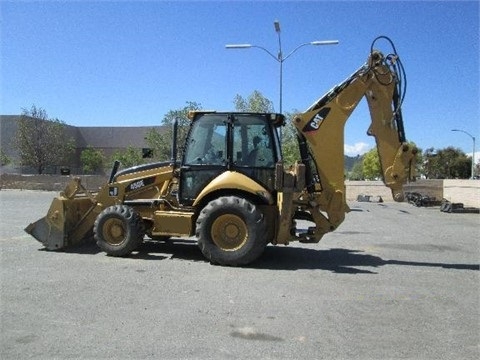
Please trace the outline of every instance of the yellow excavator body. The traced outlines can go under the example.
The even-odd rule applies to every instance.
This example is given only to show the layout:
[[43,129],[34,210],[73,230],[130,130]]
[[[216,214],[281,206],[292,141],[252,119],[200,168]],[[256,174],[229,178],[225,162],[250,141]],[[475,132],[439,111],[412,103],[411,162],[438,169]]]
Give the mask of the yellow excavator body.
[[[146,236],[153,240],[166,240],[172,237],[195,236],[202,253],[213,263],[236,266],[248,264],[260,256],[267,244],[287,244],[292,241],[317,242],[327,233],[335,230],[344,220],[349,210],[346,200],[344,178],[344,125],[362,98],[366,98],[370,110],[371,122],[367,133],[375,138],[384,182],[391,189],[394,201],[403,201],[403,186],[413,175],[416,149],[406,141],[401,110],[404,94],[402,86],[403,68],[396,52],[386,56],[372,47],[367,61],[349,77],[326,93],[305,111],[294,116],[292,120],[297,133],[300,159],[287,169],[282,157],[279,128],[286,123],[283,114],[269,113],[198,111],[189,113],[191,123],[183,148],[182,159],[176,160],[176,124],[174,130],[171,162],[146,164],[118,171],[119,163],[115,163],[108,181],[102,188],[93,191],[84,188],[79,178],[73,178],[62,193],[53,200],[46,216],[29,225],[25,230],[50,250],[64,249],[93,238],[101,249],[111,256],[126,256],[136,249]],[[297,229],[295,220],[307,220],[311,226],[306,229]]]

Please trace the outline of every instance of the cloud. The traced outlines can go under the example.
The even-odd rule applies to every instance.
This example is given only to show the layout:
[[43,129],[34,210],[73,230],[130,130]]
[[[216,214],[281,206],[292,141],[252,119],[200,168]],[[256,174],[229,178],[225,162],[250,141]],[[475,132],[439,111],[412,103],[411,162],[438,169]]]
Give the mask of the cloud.
[[363,142],[359,142],[352,145],[344,144],[344,149],[345,155],[352,156],[362,155],[367,152],[372,148],[369,144]]

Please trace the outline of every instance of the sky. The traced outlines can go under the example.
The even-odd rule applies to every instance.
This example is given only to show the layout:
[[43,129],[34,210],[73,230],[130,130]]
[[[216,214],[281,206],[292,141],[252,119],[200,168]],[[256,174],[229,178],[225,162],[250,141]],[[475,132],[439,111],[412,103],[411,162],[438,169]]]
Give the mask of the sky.
[[[204,109],[232,111],[236,94],[247,97],[256,89],[274,103],[275,111],[279,110],[279,63],[261,49],[226,49],[225,44],[248,43],[263,47],[275,55],[280,50],[274,20],[280,21],[282,50],[284,56],[301,44],[317,40],[339,40],[339,45],[319,46],[304,46],[283,62],[283,88],[282,103],[284,112],[303,111],[335,85],[343,81],[366,61],[373,40],[380,35],[391,37],[405,69],[407,82],[403,113],[407,138],[422,149],[454,146],[471,155],[473,146],[472,135],[480,144],[479,67],[479,1],[155,1],[0,1],[0,115],[15,115],[34,105],[45,109],[49,116],[75,126],[158,126],[169,111],[183,108],[189,100],[200,103]],[[362,101],[347,123],[345,131],[345,152],[354,157],[374,147],[374,139],[366,134],[370,119],[366,102]],[[376,48],[386,53],[393,51],[386,41],[379,41]],[[451,132],[459,129],[469,133]]]

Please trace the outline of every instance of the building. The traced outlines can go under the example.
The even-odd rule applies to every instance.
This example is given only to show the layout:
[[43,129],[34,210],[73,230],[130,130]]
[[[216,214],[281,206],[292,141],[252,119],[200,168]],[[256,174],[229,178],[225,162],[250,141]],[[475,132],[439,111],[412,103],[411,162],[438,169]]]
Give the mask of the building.
[[[165,132],[166,126],[143,126],[121,127],[78,127],[66,125],[67,136],[71,137],[74,141],[75,145],[75,155],[71,164],[58,164],[51,169],[47,169],[49,173],[60,173],[62,167],[68,167],[72,172],[81,173],[80,153],[89,146],[97,149],[102,150],[107,160],[114,152],[131,147],[141,150],[143,154],[148,154],[149,150],[145,139],[148,132],[153,128],[161,133]],[[7,165],[1,164],[1,172],[26,173],[35,173],[35,169],[30,169],[20,166],[20,160],[19,155],[14,145],[14,141],[18,130],[18,122],[21,117],[20,115],[0,115],[0,143],[1,153],[12,161]]]

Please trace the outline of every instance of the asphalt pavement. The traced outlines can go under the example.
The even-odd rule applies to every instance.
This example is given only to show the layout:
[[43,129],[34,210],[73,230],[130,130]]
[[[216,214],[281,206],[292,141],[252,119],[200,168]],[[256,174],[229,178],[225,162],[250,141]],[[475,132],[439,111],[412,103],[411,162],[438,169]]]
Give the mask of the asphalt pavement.
[[318,244],[293,243],[288,246],[268,246],[262,257],[250,266],[237,268],[214,266],[205,260],[192,239],[178,239],[165,243],[147,243],[129,258],[112,258],[99,251],[93,243],[61,252],[44,251],[39,243],[23,231],[28,224],[45,215],[55,192],[0,190],[1,296],[0,358],[5,359],[438,359],[480,359],[479,274],[480,215],[443,213],[437,208],[420,208],[404,203],[350,203],[352,210],[338,230],[328,235]]

